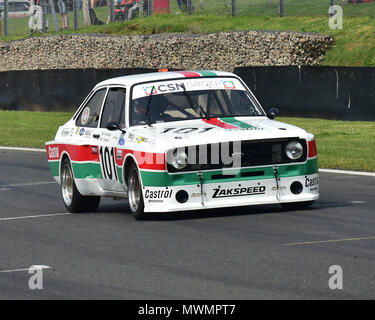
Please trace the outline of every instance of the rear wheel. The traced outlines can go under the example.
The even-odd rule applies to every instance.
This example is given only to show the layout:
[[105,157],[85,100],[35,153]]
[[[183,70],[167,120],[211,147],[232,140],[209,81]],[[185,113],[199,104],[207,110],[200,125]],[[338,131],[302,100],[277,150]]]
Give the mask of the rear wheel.
[[132,164],[130,168],[127,181],[128,191],[128,197],[130,209],[132,214],[137,220],[141,220],[145,218],[144,207],[144,202],[142,192],[142,188],[138,171],[136,165]]
[[61,191],[64,204],[67,210],[72,213],[96,211],[99,205],[100,201],[100,196],[82,196],[79,192],[77,188],[75,183],[72,169],[71,164],[68,158],[65,158],[62,163],[60,176],[61,186]]
[[302,210],[307,208],[312,205],[314,201],[305,201],[303,202],[286,203],[282,203],[281,205],[284,210],[292,211],[293,210]]

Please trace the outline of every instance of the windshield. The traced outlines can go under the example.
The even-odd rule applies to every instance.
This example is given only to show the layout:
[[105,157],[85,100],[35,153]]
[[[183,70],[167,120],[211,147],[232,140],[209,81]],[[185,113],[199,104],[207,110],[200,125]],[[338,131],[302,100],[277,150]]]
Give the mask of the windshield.
[[131,113],[131,125],[138,125],[151,124],[159,122],[166,122],[206,118],[246,116],[262,116],[264,113],[240,81],[234,78],[223,78],[195,79],[171,80],[139,85],[134,86],[132,94]]

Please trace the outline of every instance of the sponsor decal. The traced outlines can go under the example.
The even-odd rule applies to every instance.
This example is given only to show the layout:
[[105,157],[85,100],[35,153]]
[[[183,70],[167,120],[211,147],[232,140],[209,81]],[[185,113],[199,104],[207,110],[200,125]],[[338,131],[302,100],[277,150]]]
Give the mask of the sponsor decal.
[[93,130],[85,130],[84,133],[84,137],[86,138],[90,138],[91,134],[92,136]]
[[121,160],[123,156],[123,151],[119,149],[117,149],[116,153],[118,161],[119,160]]
[[53,159],[55,158],[59,158],[59,148],[58,146],[54,147],[52,147],[50,146],[48,150],[49,154],[49,158]]
[[153,85],[151,86],[144,86],[142,87],[146,96],[148,96],[152,94],[150,93],[154,94],[158,94],[158,92],[157,88]]
[[173,190],[146,190],[145,193],[145,197],[148,201],[149,202],[163,202],[165,198],[166,199],[170,199],[172,196]]
[[101,137],[100,140],[101,141],[107,142],[111,141],[109,139],[112,135],[111,133],[103,132]]
[[222,81],[225,89],[234,89],[236,88],[234,82],[232,81]]
[[285,190],[288,188],[285,186],[280,186],[278,187],[274,186],[273,188],[272,186],[272,191],[281,190]]
[[133,142],[140,143],[142,142],[147,143],[149,142],[148,138],[146,138],[142,136],[138,136],[132,133],[129,133],[128,139]]
[[119,145],[122,146],[126,143],[125,142],[124,138],[120,138],[118,142]]
[[305,181],[305,187],[314,187],[318,185],[319,185],[319,177],[316,177],[312,178],[306,178]]
[[145,198],[151,198],[149,199],[156,198],[156,199],[160,198],[164,199],[171,198],[173,191],[174,190],[146,190],[145,193]]
[[90,115],[90,109],[91,108],[87,107],[83,110],[81,118],[81,123],[82,125],[86,125],[89,119]]
[[213,198],[223,198],[234,197],[243,196],[258,195],[265,194],[266,188],[265,186],[258,186],[254,187],[242,187],[223,189],[219,188],[215,188],[214,191]]
[[151,84],[143,85],[139,85],[134,88],[133,95],[133,99],[135,99],[146,96],[155,95],[176,92],[203,90],[220,90],[224,89],[235,90],[246,90],[243,86],[237,79],[220,78],[214,79],[203,78],[199,79],[187,79],[179,81],[164,81],[156,82]]
[[71,132],[71,130],[69,129],[64,129],[61,133],[61,137],[67,137]]
[[84,127],[83,129],[82,127],[79,131],[79,135],[82,136],[84,135],[85,131]]
[[207,195],[206,193],[193,193],[191,196],[192,198],[204,196],[208,196]]

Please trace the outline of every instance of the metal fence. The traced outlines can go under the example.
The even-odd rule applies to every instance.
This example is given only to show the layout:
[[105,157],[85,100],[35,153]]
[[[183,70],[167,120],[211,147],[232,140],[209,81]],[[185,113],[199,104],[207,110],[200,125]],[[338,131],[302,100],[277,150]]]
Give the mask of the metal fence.
[[209,14],[235,16],[307,16],[328,15],[330,6],[334,4],[339,5],[343,8],[344,16],[365,15],[375,15],[375,0],[0,0],[0,36],[26,36],[36,33],[49,33],[65,31],[63,29],[81,30],[90,25],[99,25],[132,19],[139,16],[146,17],[155,14],[168,14],[172,15],[185,14],[204,15]]

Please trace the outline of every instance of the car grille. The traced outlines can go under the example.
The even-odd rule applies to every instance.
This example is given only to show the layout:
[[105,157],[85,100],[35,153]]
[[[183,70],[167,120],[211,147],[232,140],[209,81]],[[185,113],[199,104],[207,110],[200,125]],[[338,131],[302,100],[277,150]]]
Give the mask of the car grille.
[[[281,139],[253,140],[239,141],[220,144],[215,144],[191,146],[182,148],[188,156],[188,165],[182,169],[177,169],[172,165],[170,160],[173,154],[177,149],[171,150],[167,153],[167,168],[168,172],[182,172],[212,170],[227,168],[241,168],[292,163],[298,163],[305,162],[307,157],[307,145],[306,140],[297,138],[283,138]],[[303,147],[303,153],[301,157],[295,161],[288,158],[285,152],[286,145],[292,141],[297,141],[301,143]],[[234,162],[240,165],[233,165],[233,160],[229,163],[231,155],[238,160]],[[222,149],[227,158],[221,156]]]

